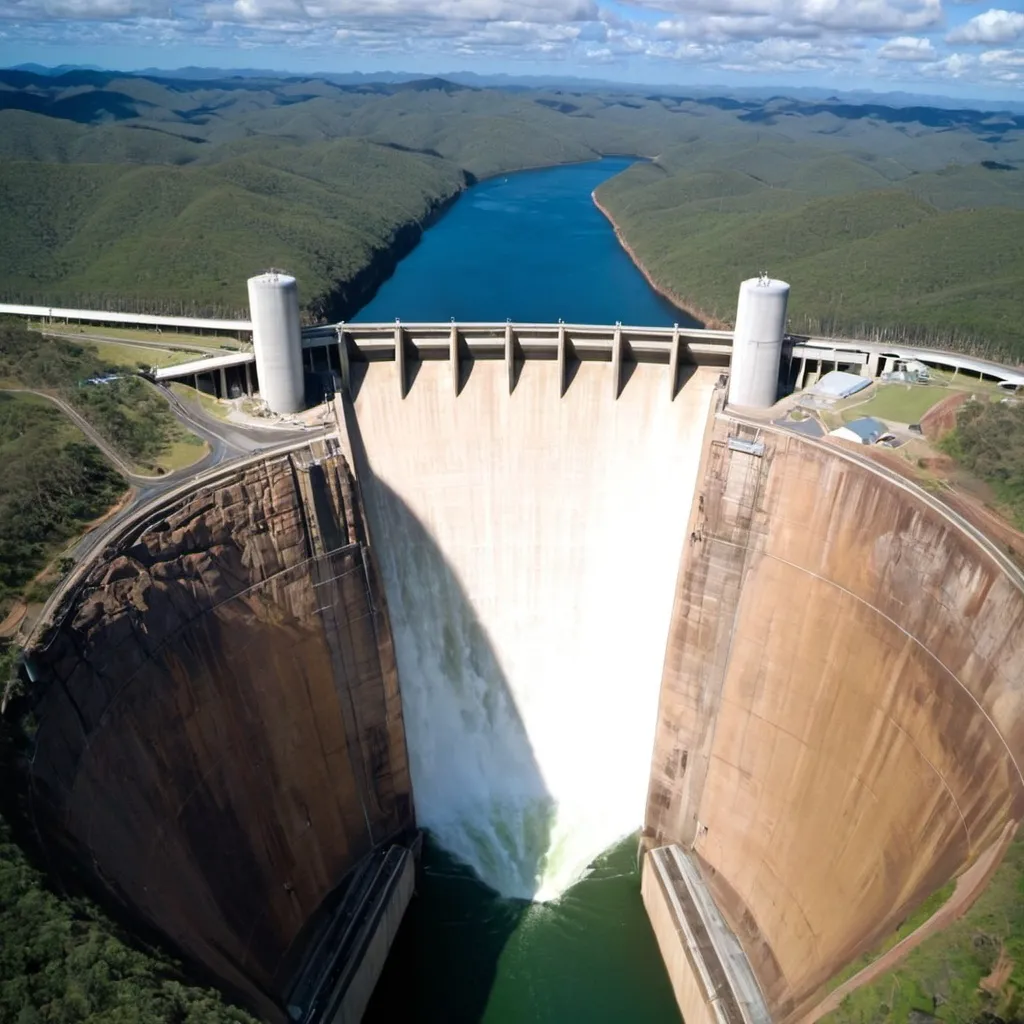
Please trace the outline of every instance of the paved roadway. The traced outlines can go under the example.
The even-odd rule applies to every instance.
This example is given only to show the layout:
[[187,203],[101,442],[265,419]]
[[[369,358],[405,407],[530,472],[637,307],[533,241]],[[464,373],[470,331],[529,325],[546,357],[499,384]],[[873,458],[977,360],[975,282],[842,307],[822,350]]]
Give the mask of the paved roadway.
[[44,391],[26,388],[0,388],[4,392],[36,395],[56,405],[104,455],[125,478],[132,488],[131,497],[125,505],[101,524],[81,537],[65,554],[79,563],[141,505],[167,490],[197,478],[220,464],[255,454],[264,449],[317,438],[334,429],[333,420],[329,426],[305,429],[252,427],[227,423],[208,414],[199,406],[181,401],[169,388],[149,383],[169,404],[173,414],[186,428],[206,441],[210,450],[204,457],[191,465],[163,475],[138,474],[111,444],[76,410],[62,398]]

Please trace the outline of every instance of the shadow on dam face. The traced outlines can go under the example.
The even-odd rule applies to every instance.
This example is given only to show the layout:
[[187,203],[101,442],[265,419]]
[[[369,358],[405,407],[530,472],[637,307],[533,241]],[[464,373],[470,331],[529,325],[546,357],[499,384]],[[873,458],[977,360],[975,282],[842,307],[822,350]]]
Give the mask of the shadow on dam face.
[[35,679],[19,710],[35,718],[25,759],[31,818],[55,873],[85,875],[93,893],[161,934],[171,946],[268,1020],[284,1020],[282,1005],[308,922],[333,888],[349,879],[374,850],[409,832],[415,821],[387,605],[368,551],[359,495],[341,457],[303,451],[254,464],[153,511],[96,561],[42,645],[30,652]]
[[403,714],[418,805],[418,824],[430,830],[445,849],[503,895],[531,901],[541,888],[551,844],[555,802],[544,781],[515,698],[489,636],[455,572],[425,525],[394,490],[373,474],[357,419],[347,404],[345,428],[352,455],[369,509],[375,555],[385,582],[397,659],[401,666]]

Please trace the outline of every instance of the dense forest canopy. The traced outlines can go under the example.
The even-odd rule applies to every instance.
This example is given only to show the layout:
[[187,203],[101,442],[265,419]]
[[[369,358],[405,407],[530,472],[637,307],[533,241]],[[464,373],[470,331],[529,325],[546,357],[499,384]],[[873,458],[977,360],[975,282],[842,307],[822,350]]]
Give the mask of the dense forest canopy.
[[182,975],[179,965],[158,951],[130,945],[116,926],[85,898],[63,899],[53,893],[13,840],[7,822],[0,815],[0,1020],[14,1024],[71,1024],[84,1021],[107,1024],[256,1024],[248,1013],[227,1004],[217,992],[190,984]]
[[958,411],[955,430],[943,439],[942,445],[946,451],[969,470],[992,486],[1001,502],[1011,509],[1018,526],[1024,530],[1024,405],[1017,398],[994,402],[968,401]]
[[603,186],[598,195],[656,281],[710,317],[731,319],[738,281],[764,268],[794,284],[791,328],[796,331],[834,331],[926,340],[1014,358],[1024,349],[1024,330],[1016,314],[1017,285],[1024,271],[1024,118],[1012,114],[785,99],[758,100],[659,92],[479,89],[435,80],[354,85],[309,78],[242,78],[185,81],[84,70],[50,77],[0,70],[0,299],[229,315],[245,312],[244,277],[273,263],[297,273],[308,310],[316,316],[391,249],[407,226],[420,224],[476,177],[624,152],[650,158]]
[[21,592],[52,556],[52,552],[89,521],[103,514],[125,489],[124,481],[53,405],[38,397],[0,393],[0,619],[14,596]]

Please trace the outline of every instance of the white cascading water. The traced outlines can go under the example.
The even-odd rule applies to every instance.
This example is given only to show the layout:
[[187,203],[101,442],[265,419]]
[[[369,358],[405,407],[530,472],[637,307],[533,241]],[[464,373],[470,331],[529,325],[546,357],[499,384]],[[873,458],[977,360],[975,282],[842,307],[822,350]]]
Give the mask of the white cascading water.
[[447,363],[424,362],[404,400],[398,394],[394,363],[371,364],[355,401],[356,420],[374,478],[364,482],[373,545],[383,573],[395,643],[418,822],[503,896],[550,900],[579,878],[597,855],[642,824],[662,667],[679,560],[685,541],[714,371],[698,370],[672,403],[668,400],[667,366],[639,365],[615,402],[609,364],[584,363],[561,399],[555,363],[527,362],[511,397],[503,362],[477,362],[457,399]]

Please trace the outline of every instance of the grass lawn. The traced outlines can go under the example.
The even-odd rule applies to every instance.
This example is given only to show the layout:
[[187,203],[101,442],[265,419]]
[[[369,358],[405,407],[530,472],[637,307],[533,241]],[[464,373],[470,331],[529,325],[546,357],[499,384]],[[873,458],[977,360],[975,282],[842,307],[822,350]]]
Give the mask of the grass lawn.
[[157,466],[167,472],[172,472],[194,464],[206,455],[210,449],[207,443],[191,435],[189,440],[174,440],[164,451],[156,461]]
[[66,334],[80,341],[86,341],[90,335],[98,335],[105,338],[116,338],[161,344],[188,345],[193,343],[203,348],[213,348],[240,349],[242,344],[235,335],[222,335],[210,333],[202,334],[175,331],[169,328],[159,332],[154,329],[124,328],[100,325],[70,324],[53,323],[48,325],[33,320],[31,327],[45,327],[48,332],[55,334]]
[[949,395],[948,389],[921,385],[897,384],[880,384],[871,399],[865,403],[844,410],[843,416],[848,421],[865,416],[875,417],[881,420],[905,423],[918,423],[924,414],[936,404]]
[[[907,1024],[910,1011],[916,1009],[935,1014],[940,1021],[969,1023],[980,1019],[986,1011],[1008,1021],[1019,1013],[1024,978],[1024,839],[1016,838],[983,894],[964,916],[911,952],[898,968],[880,980],[849,995],[835,1012],[821,1019],[828,1024]],[[984,979],[989,992],[979,987]],[[1003,970],[994,971],[998,963]]]
[[179,382],[171,382],[170,387],[173,393],[185,403],[199,404],[205,412],[219,419],[226,419],[230,411],[230,407],[227,403]]
[[181,350],[160,349],[122,344],[102,342],[82,341],[83,346],[95,352],[101,360],[113,366],[124,366],[135,367],[140,363],[148,367],[154,366],[161,367],[187,362],[201,357],[203,353]]

